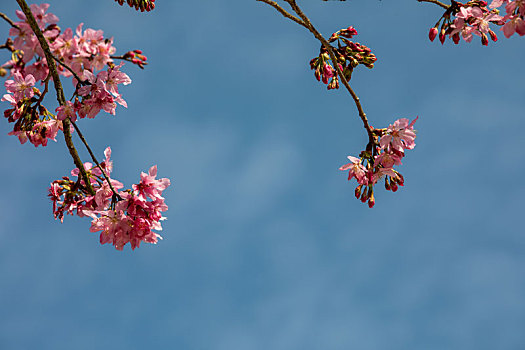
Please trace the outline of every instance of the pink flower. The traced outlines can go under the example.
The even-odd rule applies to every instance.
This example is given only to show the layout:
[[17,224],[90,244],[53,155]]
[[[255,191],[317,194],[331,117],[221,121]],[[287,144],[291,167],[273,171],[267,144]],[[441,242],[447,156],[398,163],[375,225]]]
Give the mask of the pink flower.
[[378,168],[377,172],[374,173],[372,177],[372,182],[373,184],[377,183],[380,179],[386,176],[395,177],[396,175],[396,171],[391,168]]
[[53,139],[51,140],[56,141],[56,136],[58,132],[62,127],[61,121],[53,120],[46,121],[42,121],[37,123],[36,122],[28,136],[31,143],[36,147],[40,145],[47,146],[48,139]]
[[503,4],[508,2],[510,0],[493,0],[489,7],[491,8],[495,8],[499,7]]
[[25,144],[26,141],[27,143],[28,137],[28,132],[20,130],[14,130],[8,133],[8,135],[10,135],[17,136],[21,144]]
[[380,140],[380,144],[381,148],[388,151],[388,150],[392,149],[398,152],[403,153],[405,149],[412,149],[416,146],[414,141],[416,137],[415,132],[413,128],[414,123],[417,121],[418,117],[417,117],[409,124],[408,119],[402,118],[397,120],[387,128],[386,134],[382,136]]
[[[79,52],[79,49],[76,41],[73,36],[72,28],[68,28],[60,35],[51,43],[50,42],[50,47],[54,54],[58,55],[59,57],[63,57],[67,58]],[[65,70],[64,72],[70,73],[69,71]]]
[[26,75],[30,74],[34,77],[36,81],[43,81],[48,76],[49,72],[49,70],[45,58],[43,59],[37,60],[36,62],[31,65],[25,67],[25,71]]
[[8,92],[11,92],[16,100],[20,100],[25,97],[30,98],[34,96],[33,86],[35,85],[35,79],[33,75],[29,74],[25,77],[17,72],[13,74],[14,80],[7,80],[4,84]]
[[512,16],[510,16],[505,24],[501,29],[506,37],[508,38],[514,34],[514,33],[518,33],[521,36],[525,35],[525,21],[520,16],[516,15]]
[[344,171],[349,170],[348,181],[355,177],[358,183],[366,185],[368,181],[366,174],[367,174],[366,170],[361,163],[361,159],[351,156],[346,156],[351,162],[344,165],[338,169]]
[[110,175],[113,169],[113,163],[110,159],[111,155],[111,148],[109,147],[107,147],[104,152],[105,158],[105,159],[101,164],[103,167],[105,171],[108,176]]
[[384,151],[375,157],[374,165],[378,165],[379,163],[382,167],[387,168],[391,168],[395,165],[401,165],[401,157],[398,155],[393,153],[389,153]]
[[[35,4],[31,4],[30,7],[32,13],[35,18],[41,29],[44,29],[47,24],[55,24],[59,21],[58,17],[51,13],[46,13],[46,12],[50,5],[46,3],[39,5]],[[25,21],[27,16],[21,11],[17,9],[16,14],[21,20]]]
[[491,21],[492,22],[496,22],[500,21],[503,17],[493,13],[490,13],[485,16],[478,18],[475,23],[477,26],[478,30],[482,33],[488,33],[490,29],[489,26]]
[[103,244],[109,243],[114,244],[117,249],[122,250],[126,243],[126,239],[119,238],[117,237],[126,236],[126,230],[130,229],[127,223],[127,216],[121,211],[110,210],[99,212],[100,216],[92,220],[90,231],[93,232],[102,231],[100,235],[100,243]]
[[[96,205],[96,210],[105,210],[109,205],[114,193],[111,188],[105,179],[102,185],[97,191],[94,198]],[[111,184],[115,190],[123,188],[123,184],[116,180],[111,179]]]
[[75,122],[77,118],[76,112],[74,106],[70,101],[66,101],[66,104],[57,108],[56,107],[57,117],[60,120],[65,120],[65,119],[70,117],[71,121]]
[[164,199],[161,195],[164,190],[170,185],[170,179],[164,178],[157,180],[155,179],[157,174],[157,167],[156,165],[149,168],[149,174],[142,172],[141,175],[141,180],[138,185],[133,185],[132,187],[136,195],[145,200],[147,196],[148,197],[153,200],[160,199]]
[[114,96],[116,102],[120,104],[125,107],[127,107],[127,104],[121,97],[118,90],[118,84],[128,85],[132,82],[128,75],[124,73],[119,70],[123,64],[121,64],[113,68],[109,68],[108,71],[103,71],[98,74],[97,78],[105,83],[106,90]]

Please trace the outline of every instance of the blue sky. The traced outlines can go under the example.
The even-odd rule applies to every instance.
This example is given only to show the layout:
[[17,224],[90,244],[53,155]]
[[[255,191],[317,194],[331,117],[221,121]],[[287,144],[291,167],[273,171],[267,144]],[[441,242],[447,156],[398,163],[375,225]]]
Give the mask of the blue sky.
[[[379,58],[374,70],[358,69],[351,80],[374,127],[385,127],[399,117],[418,118],[416,148],[407,154],[401,169],[407,185],[395,194],[379,189],[373,210],[353,198],[354,183],[347,183],[345,174],[337,170],[350,154],[357,155],[367,141],[350,97],[343,90],[329,92],[315,80],[307,62],[318,53],[319,45],[308,32],[285,19],[268,6],[252,0],[210,1],[157,1],[157,10],[143,15],[109,0],[92,2],[70,0],[67,6],[51,0],[51,11],[59,16],[61,28],[74,27],[80,22],[114,37],[118,53],[141,47],[151,63],[143,72],[128,64],[125,68],[134,82],[122,90],[130,108],[118,108],[116,117],[104,115],[79,124],[99,156],[108,144],[113,148],[114,176],[129,186],[151,165],[158,164],[159,176],[171,178],[172,186],[164,193],[169,206],[161,243],[119,253],[112,246],[100,246],[97,235],[89,232],[89,221],[68,216],[62,225],[51,217],[51,204],[46,198],[48,183],[70,171],[73,165],[62,140],[43,149],[21,144],[13,137],[0,137],[2,176],[0,207],[0,349],[77,349],[112,348],[243,349],[430,349],[523,349],[525,345],[525,232],[523,228],[524,166],[522,131],[525,127],[523,89],[524,38],[512,37],[483,48],[478,41],[457,45],[428,42],[427,31],[441,15],[439,7],[414,1],[401,2],[356,0],[344,2],[299,1],[313,22],[326,36],[352,24],[360,33],[355,39],[371,48]],[[16,1],[3,2],[0,10],[14,17]],[[5,136],[11,126],[0,122],[0,132]]]

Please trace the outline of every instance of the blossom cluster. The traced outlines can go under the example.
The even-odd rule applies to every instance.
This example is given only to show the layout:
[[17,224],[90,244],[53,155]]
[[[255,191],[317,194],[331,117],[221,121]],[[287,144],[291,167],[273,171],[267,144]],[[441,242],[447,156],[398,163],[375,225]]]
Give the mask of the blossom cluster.
[[[120,70],[123,64],[115,65],[114,59],[125,60],[143,68],[147,60],[140,50],[130,51],[121,56],[114,56],[113,38],[104,38],[103,30],[84,29],[81,23],[74,32],[69,27],[63,31],[57,25],[58,17],[48,12],[49,4],[32,5],[30,9],[49,46],[49,52],[58,63],[58,72],[62,77],[71,78],[74,92],[70,99],[55,109],[54,115],[43,104],[52,76],[43,50],[38,39],[22,11],[17,11],[16,15],[20,20],[13,25],[9,32],[10,36],[4,45],[11,53],[11,59],[0,67],[0,76],[10,75],[4,84],[7,93],[1,98],[12,106],[3,112],[7,120],[15,125],[9,135],[16,135],[22,144],[28,140],[35,146],[46,146],[49,139],[55,140],[57,133],[64,129],[65,119],[74,123],[78,118],[94,118],[102,111],[114,115],[118,104],[128,107],[119,90],[119,86],[131,84],[129,76]],[[71,172],[72,179],[65,177],[50,184],[49,195],[53,203],[53,215],[62,221],[65,214],[91,218],[91,232],[101,231],[100,242],[113,244],[120,251],[128,242],[134,250],[141,242],[156,243],[161,236],[155,231],[161,230],[162,212],[168,210],[161,193],[171,184],[168,178],[156,179],[157,171],[156,166],[151,167],[148,173],[142,173],[140,182],[125,191],[121,182],[110,178],[112,170],[111,150],[108,146],[105,152],[105,160],[96,166],[89,162],[83,164],[85,175],[77,168]]]
[[[9,122],[15,122],[13,131],[8,134],[18,136],[22,144],[28,140],[36,146],[45,146],[48,139],[55,139],[56,131],[62,128],[61,121],[68,117],[74,122],[79,117],[94,118],[101,110],[114,115],[117,105],[127,106],[118,89],[118,84],[127,85],[132,82],[128,75],[120,71],[122,64],[114,65],[114,55],[113,39],[104,38],[103,30],[83,29],[83,24],[79,25],[74,32],[70,27],[62,31],[57,25],[58,17],[48,12],[49,4],[36,5],[32,4],[30,8],[49,45],[51,51],[58,63],[59,75],[72,78],[75,89],[73,96],[66,104],[55,109],[56,116],[43,106],[43,101],[48,89],[48,85],[51,78],[45,56],[36,36],[27,22],[23,12],[17,10],[16,15],[20,20],[11,28],[9,34],[14,38],[9,38],[7,47],[12,52],[11,59],[3,64],[1,68],[10,70],[11,78],[4,83],[7,93],[1,99],[10,103],[12,108],[5,110],[4,115]],[[138,50],[129,52],[121,57],[142,67],[147,58]],[[42,91],[36,85],[45,86]]]
[[502,30],[504,34],[507,39],[515,33],[519,34],[521,36],[525,35],[525,1],[521,0],[493,0],[490,6],[492,8],[496,8],[505,5],[506,15],[501,19],[504,23]]
[[133,250],[140,246],[141,242],[154,243],[163,238],[155,231],[162,230],[161,221],[165,219],[160,213],[168,210],[161,193],[171,184],[168,178],[156,179],[157,171],[157,166],[151,167],[148,173],[141,173],[140,183],[132,185],[132,189],[122,190],[124,184],[110,177],[113,167],[111,159],[111,150],[108,146],[104,152],[105,160],[101,162],[99,167],[87,162],[83,164],[95,194],[90,194],[84,181],[79,175],[78,167],[70,172],[73,180],[67,177],[52,182],[48,195],[53,202],[53,213],[56,219],[63,221],[64,214],[75,215],[92,218],[90,232],[100,231],[100,244],[113,244],[120,251],[129,242]]
[[[345,29],[342,29],[332,34],[328,41],[330,43],[337,41],[337,47],[332,47],[333,51],[336,56],[338,67],[343,73],[347,81],[350,80],[354,68],[361,64],[371,69],[374,65],[377,59],[368,47],[359,43],[348,40],[358,33],[356,29],[351,26]],[[317,80],[327,84],[328,89],[339,89],[339,81],[334,66],[335,62],[331,62],[330,55],[324,46],[321,46],[320,53],[318,57],[313,58],[310,62],[310,66]]]
[[359,158],[351,156],[346,157],[351,161],[338,169],[345,171],[349,171],[348,176],[348,180],[355,178],[358,184],[355,190],[355,196],[363,202],[368,202],[368,206],[371,208],[375,205],[374,186],[380,179],[385,178],[385,188],[394,192],[398,191],[398,186],[404,186],[404,178],[398,171],[394,169],[394,165],[402,165],[401,161],[405,154],[405,150],[409,150],[415,147],[416,131],[412,128],[417,119],[417,117],[411,122],[405,118],[398,119],[387,128],[381,129],[374,129],[374,134],[379,138],[374,146],[370,144],[366,151],[362,151]]
[[114,0],[116,1],[121,5],[123,5],[125,1],[130,7],[133,7],[137,10],[144,11],[150,11],[154,9],[155,7],[155,0]]
[[[525,2],[522,0],[493,0],[489,7],[487,2],[482,0],[476,0],[470,1],[464,4],[453,0],[451,4],[436,24],[429,32],[429,38],[432,42],[438,35],[441,43],[443,44],[447,36],[457,45],[462,37],[467,42],[471,42],[474,34],[479,36],[483,45],[488,45],[489,41],[489,36],[492,41],[498,41],[496,33],[490,27],[491,24],[499,26],[507,39],[515,33],[517,33],[521,36],[525,35]],[[505,4],[506,16],[501,16],[497,8]]]

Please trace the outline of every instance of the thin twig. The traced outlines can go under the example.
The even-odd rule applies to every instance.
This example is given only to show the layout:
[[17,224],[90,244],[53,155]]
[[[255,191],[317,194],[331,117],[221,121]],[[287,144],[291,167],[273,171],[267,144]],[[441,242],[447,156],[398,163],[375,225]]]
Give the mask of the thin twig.
[[62,66],[72,73],[72,74],[78,82],[79,83],[85,85],[91,84],[86,80],[82,80],[70,67],[53,55],[51,53],[52,58]]
[[265,3],[273,7],[285,17],[291,20],[308,29],[306,23],[302,20],[294,16],[282,8],[279,4],[274,1],[270,0],[257,0],[255,1],[260,1]]
[[10,24],[13,27],[19,30],[20,30],[20,27],[13,22],[8,16],[1,12],[0,13],[0,17]]
[[113,55],[111,55],[110,58],[113,59],[118,59],[122,60],[138,65],[140,69],[144,69],[144,65],[146,65],[149,63],[145,62],[140,62],[140,64],[138,64],[132,60],[133,59],[127,57],[124,55],[117,56]]
[[[50,48],[31,11],[25,0],[16,0],[22,10],[26,16],[26,19],[36,36],[46,57],[48,67],[53,80],[59,105],[62,106],[66,103],[62,86]],[[93,196],[95,193],[85,169],[72,140],[70,128],[70,118],[63,119],[63,131],[66,144],[75,164],[79,170],[87,188],[88,192]]]
[[109,177],[108,176],[94,155],[91,149],[83,135],[81,131],[78,127],[75,122],[71,121],[72,124],[77,132],[79,137],[84,144],[93,161],[95,162],[97,166],[101,171],[109,186],[112,191],[117,197],[120,201],[122,199],[118,192],[114,189]]
[[451,6],[449,5],[447,5],[437,0],[416,0],[419,2],[423,2],[432,3],[437,5],[445,9],[447,9]]
[[360,102],[360,99],[350,86],[339,66],[337,63],[337,59],[333,51],[332,47],[328,42],[316,29],[312,24],[309,19],[302,11],[296,3],[295,0],[284,0],[291,6],[294,11],[304,22],[311,33],[320,41],[327,51],[333,63],[333,65],[340,79],[352,97],[357,108],[359,115],[368,134],[370,143],[375,145],[377,139],[372,128],[369,124],[368,120]]
[[49,81],[51,77],[51,73],[48,73],[48,74],[44,81],[45,85],[44,89],[39,98],[36,104],[36,105],[40,105],[42,102],[44,98],[48,91],[48,89]]

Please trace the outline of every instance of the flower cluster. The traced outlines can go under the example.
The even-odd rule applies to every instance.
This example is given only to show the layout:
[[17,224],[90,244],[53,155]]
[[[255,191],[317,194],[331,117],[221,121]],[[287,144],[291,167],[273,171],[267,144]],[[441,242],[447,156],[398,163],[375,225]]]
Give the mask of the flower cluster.
[[[74,122],[79,118],[93,118],[102,111],[114,115],[118,104],[128,107],[119,90],[119,85],[127,85],[131,83],[129,76],[121,71],[123,63],[115,66],[114,59],[122,59],[143,68],[147,60],[140,50],[130,51],[121,56],[114,56],[113,39],[105,38],[102,30],[84,29],[81,23],[74,32],[69,27],[63,31],[57,26],[58,18],[47,11],[49,4],[33,5],[29,8],[49,45],[49,52],[58,63],[58,72],[61,76],[71,78],[75,89],[72,98],[55,109],[56,115],[50,112],[43,104],[52,77],[41,45],[22,11],[17,11],[19,21],[10,29],[10,35],[4,47],[11,51],[11,59],[1,66],[0,75],[4,77],[9,69],[11,79],[6,80],[4,85],[7,91],[1,100],[10,103],[11,107],[4,111],[4,116],[15,125],[10,135],[16,135],[22,144],[28,140],[36,146],[46,146],[49,139],[54,140],[59,130],[64,130],[65,120]],[[142,173],[140,182],[125,191],[121,182],[110,178],[112,170],[111,151],[109,147],[105,150],[105,160],[95,167],[92,163],[84,163],[82,172],[77,168],[71,172],[72,179],[65,177],[50,184],[49,195],[53,203],[53,215],[62,221],[65,214],[92,218],[91,232],[101,231],[100,240],[101,244],[110,243],[120,250],[129,242],[133,250],[142,242],[156,243],[161,236],[155,232],[161,230],[162,212],[168,210],[161,193],[171,184],[167,178],[156,179],[157,170],[156,166],[151,167],[148,173]],[[37,85],[43,86],[42,91]]]
[[[359,43],[348,40],[358,33],[356,29],[351,26],[345,29],[342,29],[332,34],[328,41],[330,43],[337,41],[337,47],[332,47],[333,51],[336,56],[338,66],[343,73],[347,81],[350,80],[354,68],[361,64],[371,69],[374,65],[377,59],[368,47]],[[317,80],[327,84],[328,89],[339,89],[339,81],[334,67],[329,54],[324,46],[321,46],[320,53],[318,57],[313,58],[310,62],[310,66]]]
[[414,148],[416,135],[413,126],[417,119],[417,117],[411,122],[405,118],[398,119],[387,128],[381,129],[374,129],[374,133],[379,139],[375,145],[368,144],[367,150],[361,152],[360,158],[348,156],[350,162],[338,168],[343,171],[349,171],[348,180],[355,178],[358,184],[355,190],[355,196],[364,203],[368,201],[368,205],[371,209],[375,205],[374,190],[374,186],[381,178],[385,178],[385,188],[394,192],[398,191],[398,186],[404,186],[404,178],[397,170],[392,169],[396,165],[401,165],[401,160],[405,155],[405,150]]
[[[18,10],[16,14],[20,20],[9,32],[13,39],[9,38],[7,48],[12,51],[11,59],[1,66],[10,70],[11,78],[4,83],[7,91],[2,100],[10,103],[12,108],[5,110],[4,115],[9,121],[15,123],[13,131],[8,134],[18,136],[22,144],[28,140],[36,146],[41,145],[45,146],[48,139],[55,139],[56,133],[62,126],[61,121],[69,117],[73,122],[78,118],[95,117],[101,110],[114,115],[117,103],[125,107],[127,106],[118,89],[118,84],[126,85],[131,83],[130,77],[120,71],[122,64],[117,66],[113,63],[115,50],[112,39],[105,38],[102,30],[87,29],[83,31],[81,23],[74,32],[69,27],[63,31],[57,26],[58,17],[48,12],[49,4],[36,5],[32,4],[30,8],[38,24],[49,44],[50,49],[55,58],[59,62],[58,69],[62,76],[72,78],[76,88],[72,98],[75,102],[68,101],[64,106],[59,106],[56,110],[56,116],[41,104],[48,90],[50,75],[46,59],[36,36],[27,22],[24,13]],[[138,50],[129,52],[122,58],[142,67],[146,59]],[[43,91],[37,88],[38,84],[45,86]]]
[[59,130],[63,130],[63,126],[61,121],[56,119],[41,103],[44,95],[38,88],[34,87],[35,83],[35,78],[30,74],[24,76],[18,72],[13,72],[13,80],[8,80],[4,83],[8,93],[3,96],[2,101],[6,101],[10,103],[12,108],[6,109],[4,115],[10,123],[14,123],[14,129],[8,134],[17,136],[23,145],[28,139],[36,148],[38,145],[46,146],[49,138],[56,141],[56,136]]
[[130,7],[134,7],[136,10],[145,11],[150,11],[154,9],[155,7],[155,0],[114,0],[116,1],[121,5],[123,5],[125,1]]
[[151,167],[148,173],[141,173],[140,183],[132,185],[132,189],[122,190],[123,184],[116,180],[109,178],[113,168],[111,158],[111,150],[108,146],[104,152],[105,160],[101,162],[99,167],[89,163],[83,163],[95,194],[90,194],[84,181],[79,176],[78,167],[70,172],[75,181],[66,176],[51,183],[48,195],[53,202],[53,211],[55,218],[63,221],[64,214],[77,215],[81,217],[89,216],[92,220],[90,231],[95,232],[100,231],[100,244],[110,243],[114,245],[116,249],[121,250],[129,242],[132,249],[139,247],[141,242],[156,243],[161,236],[152,230],[162,230],[161,221],[165,219],[160,213],[168,210],[161,193],[171,184],[168,178],[156,179],[157,171],[157,166]]
[[[494,41],[498,40],[496,33],[490,28],[490,24],[502,26],[501,30],[507,38],[516,33],[520,35],[525,35],[525,23],[524,19],[525,11],[525,2],[522,0],[494,0],[488,8],[487,2],[482,0],[476,0],[470,1],[464,4],[453,0],[451,4],[436,24],[429,32],[429,38],[432,42],[438,35],[441,43],[443,44],[447,36],[452,39],[455,44],[458,44],[461,38],[467,42],[471,42],[474,34],[480,37],[482,44],[486,46],[489,42],[489,38]],[[507,16],[500,16],[500,11],[496,8],[504,4],[506,5]]]
[[490,6],[492,8],[496,8],[505,5],[506,14],[502,19],[505,23],[502,28],[504,35],[508,38],[515,33],[519,34],[521,36],[525,35],[525,1],[521,0],[493,0]]

